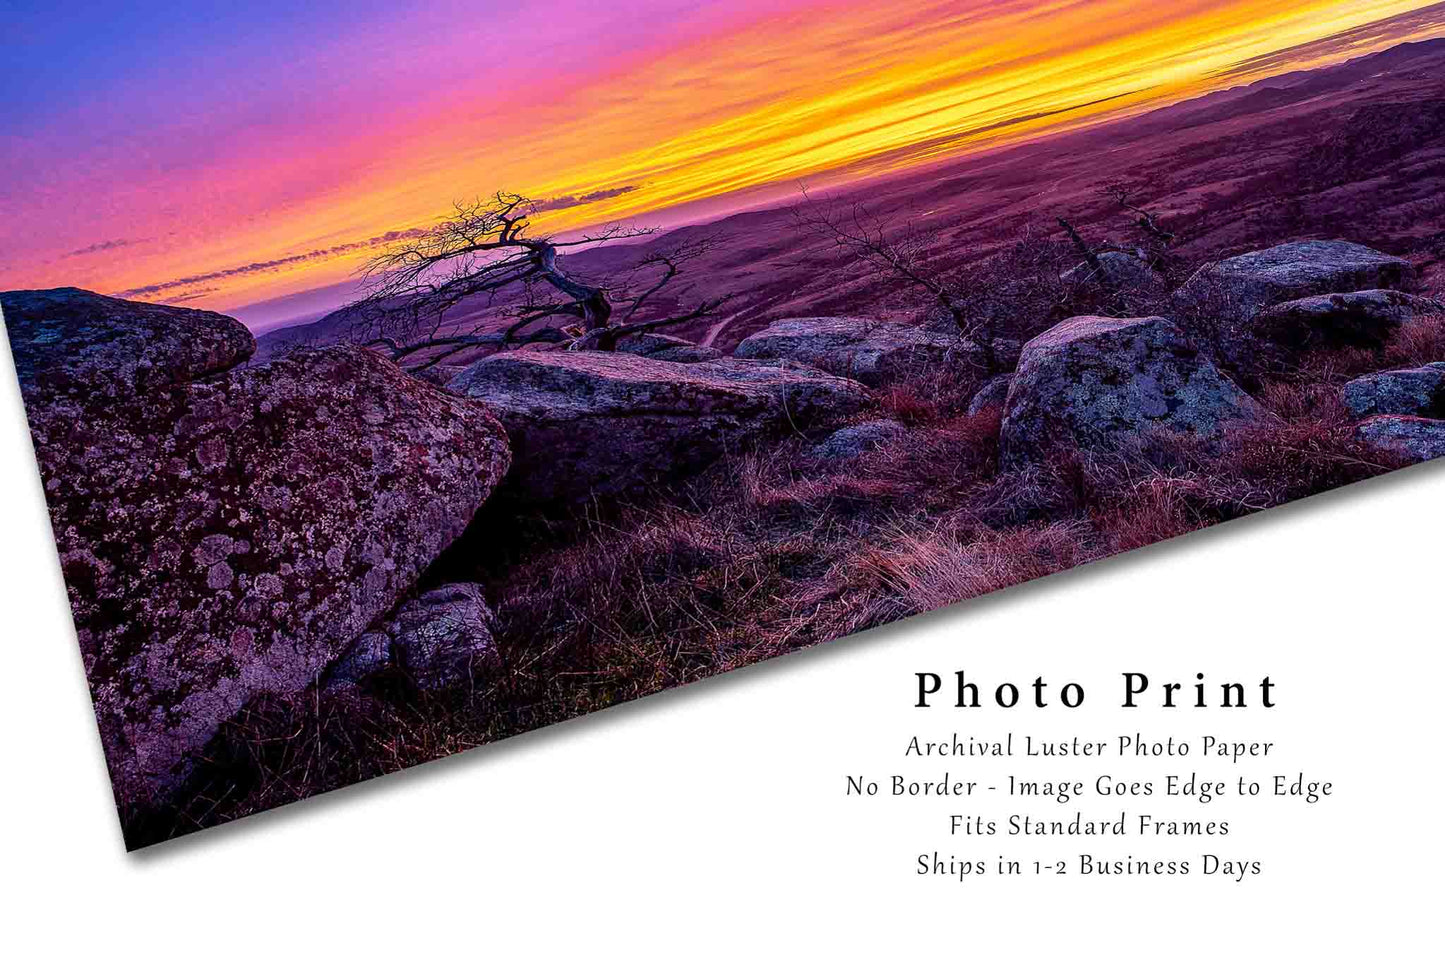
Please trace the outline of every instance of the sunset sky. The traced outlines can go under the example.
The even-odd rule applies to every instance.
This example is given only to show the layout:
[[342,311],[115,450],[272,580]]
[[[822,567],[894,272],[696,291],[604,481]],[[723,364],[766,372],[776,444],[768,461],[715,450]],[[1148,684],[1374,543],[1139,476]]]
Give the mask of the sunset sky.
[[431,223],[455,199],[505,189],[553,202],[543,221],[558,230],[638,215],[837,169],[863,176],[1190,95],[1445,33],[1445,4],[1403,0],[954,0],[895,3],[862,0],[536,0],[518,4],[478,0],[210,3],[56,4],[25,1],[5,3],[6,66],[0,81],[6,116],[0,150],[0,289],[75,285],[122,296],[225,310],[343,280],[392,233]]

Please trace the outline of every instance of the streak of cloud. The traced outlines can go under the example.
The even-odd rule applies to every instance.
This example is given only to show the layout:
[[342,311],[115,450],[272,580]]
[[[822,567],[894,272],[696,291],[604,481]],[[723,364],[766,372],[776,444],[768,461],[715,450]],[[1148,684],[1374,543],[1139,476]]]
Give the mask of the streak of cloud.
[[[188,288],[210,282],[227,280],[262,273],[271,272],[312,262],[327,260],[359,251],[386,245],[401,240],[421,237],[427,233],[424,229],[414,228],[402,231],[392,231],[367,239],[304,252],[264,261],[259,261],[218,270],[144,285],[115,293],[114,297],[146,299],[179,288]],[[219,290],[216,286],[198,290],[196,297]]]
[[60,256],[66,259],[94,254],[145,243],[151,239],[133,239],[119,238],[115,239],[99,242],[66,253]]
[[[609,0],[537,0],[480,14],[474,0],[435,0],[403,5],[313,4],[233,12],[244,31],[177,25],[164,0],[138,0],[113,19],[111,35],[129,43],[115,65],[77,52],[77,32],[38,12],[28,22],[39,39],[0,83],[23,93],[26,139],[0,137],[0,288],[82,284],[95,290],[174,295],[215,287],[198,305],[247,304],[339,283],[366,257],[367,240],[392,226],[428,224],[453,197],[505,190],[543,199],[537,230],[565,232],[705,203],[720,212],[734,198],[813,177],[862,178],[1174,103],[1209,91],[1358,56],[1445,29],[1439,0],[1058,0],[921,0],[907,5],[871,0]],[[475,57],[500,31],[545,67],[517,85],[510,59]],[[143,238],[159,240],[74,255],[78,238]]]
[[583,206],[621,196],[636,191],[637,187],[632,185],[600,190],[578,196],[566,195],[538,202],[535,206],[535,211],[540,212],[559,210]]

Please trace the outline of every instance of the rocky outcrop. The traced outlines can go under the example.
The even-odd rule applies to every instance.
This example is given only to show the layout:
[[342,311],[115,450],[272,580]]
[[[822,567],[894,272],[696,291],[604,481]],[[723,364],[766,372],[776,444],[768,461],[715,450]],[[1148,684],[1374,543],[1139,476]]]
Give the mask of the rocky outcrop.
[[1206,309],[1235,320],[1249,320],[1266,307],[1315,295],[1401,288],[1414,274],[1409,262],[1354,243],[1342,241],[1300,241],[1252,252],[1202,267],[1175,295],[1182,304]]
[[358,683],[382,670],[396,669],[406,674],[420,689],[429,690],[465,682],[490,668],[498,659],[491,627],[494,618],[479,586],[470,582],[442,586],[408,600],[375,622],[328,672],[325,684],[329,687]]
[[449,385],[453,391],[485,402],[507,428],[514,452],[514,466],[506,487],[507,496],[525,504],[564,503],[640,491],[696,473],[726,452],[735,452],[762,437],[804,432],[849,418],[871,403],[868,391],[858,383],[796,366],[728,360],[685,365],[614,352],[567,352],[540,354],[514,352],[496,355],[472,365]]
[[509,455],[503,429],[483,408],[416,380],[373,353],[354,348],[302,349],[266,366],[235,370],[198,382],[142,381],[150,390],[127,397],[73,390],[62,396],[26,393],[37,454],[117,798],[125,805],[153,805],[179,783],[219,725],[256,695],[294,693],[314,681],[368,625],[410,591],[420,573],[462,532],[507,469]]
[[1405,415],[1433,418],[1445,418],[1445,364],[1438,367],[1433,365],[1422,368],[1381,372],[1357,378],[1344,386],[1341,395],[1344,404],[1351,413],[1360,418],[1378,415]]
[[904,425],[891,419],[877,419],[842,428],[833,433],[811,450],[812,457],[824,460],[843,460],[855,458],[882,445],[907,431]]
[[1397,371],[1377,371],[1347,384],[1339,393],[1346,407],[1357,418],[1367,418],[1372,415],[1417,415],[1421,418],[1445,418],[1445,367],[1423,367],[1423,369],[1408,369]]
[[1098,268],[1088,262],[1081,263],[1060,277],[1065,283],[1074,285],[1095,284],[1106,288],[1126,291],[1149,292],[1162,290],[1166,283],[1164,277],[1147,263],[1134,255],[1119,251],[1111,251],[1098,254]]
[[1013,379],[1013,375],[1000,375],[988,381],[973,397],[965,413],[970,416],[976,415],[988,408],[997,408],[1001,409],[1005,406],[1009,390]]
[[1228,424],[1258,419],[1262,408],[1204,357],[1173,322],[1159,317],[1124,319],[1081,317],[1064,322],[1028,343],[1007,395],[1001,438],[1003,464],[1013,466],[1046,459],[1055,448],[1114,449],[1136,440],[1144,433],[1162,430],[1196,439],[1215,440]]
[[0,301],[22,390],[27,400],[70,395],[121,398],[193,380],[238,366],[252,356],[257,346],[250,332],[235,319],[212,312],[118,300],[75,288],[4,292]]
[[1440,420],[1406,416],[1377,416],[1361,423],[1356,430],[1357,435],[1364,441],[1382,450],[1412,462],[1422,462],[1445,457],[1445,420]]
[[1445,314],[1445,304],[1394,290],[1372,289],[1364,291],[1319,295],[1283,303],[1267,309],[1259,315],[1252,326],[1255,333],[1270,342],[1294,349],[1359,347],[1372,348],[1381,346],[1401,325],[1422,315]]
[[779,321],[743,340],[734,351],[734,357],[748,359],[788,359],[876,387],[902,377],[946,363],[952,353],[957,353],[960,340],[956,334],[946,334],[907,324],[883,322],[862,318],[820,317]]
[[702,346],[684,339],[654,332],[646,332],[622,337],[617,344],[615,350],[658,360],[685,363],[691,363],[716,360],[724,357],[722,352],[714,348]]

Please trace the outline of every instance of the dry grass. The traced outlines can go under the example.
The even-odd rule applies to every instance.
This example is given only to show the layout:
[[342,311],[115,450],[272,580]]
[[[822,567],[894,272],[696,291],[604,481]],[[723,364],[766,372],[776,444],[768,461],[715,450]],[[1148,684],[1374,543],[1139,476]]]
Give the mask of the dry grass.
[[958,417],[965,412],[974,395],[991,376],[976,360],[968,360],[961,351],[957,363],[946,367],[938,366],[916,372],[906,379],[896,380],[879,393],[879,404],[884,415],[911,426],[936,425]]
[[1362,375],[1384,370],[1415,368],[1431,362],[1445,361],[1445,315],[1436,314],[1417,317],[1399,327],[1380,349],[1349,349],[1333,352],[1319,352],[1305,359],[1301,366],[1306,379],[1323,383],[1336,384]]
[[960,530],[950,519],[912,531],[901,530],[883,545],[866,547],[848,558],[829,576],[868,596],[866,622],[875,625],[934,610],[1058,572],[1098,557],[1091,528],[1083,522],[1059,522],[1040,526],[974,535],[971,526]]
[[969,372],[950,391],[921,380],[885,397],[885,407],[912,427],[877,450],[845,462],[820,462],[802,439],[731,459],[690,483],[647,504],[604,507],[572,520],[511,520],[451,554],[433,579],[483,581],[497,611],[500,668],[489,677],[447,692],[420,693],[402,676],[381,676],[364,691],[253,705],[216,740],[186,803],[179,810],[129,821],[130,838],[138,843],[214,824],[990,592],[1386,472],[1399,465],[1361,446],[1338,400],[1338,384],[1361,366],[1413,365],[1445,355],[1445,326],[1437,319],[1408,326],[1367,359],[1346,351],[1312,361],[1287,380],[1266,384],[1256,393],[1273,416],[1259,425],[1233,432],[1217,452],[1164,435],[1142,438],[1126,452],[1061,454],[1024,469],[1001,474],[997,465],[998,411],[958,416],[974,386]]

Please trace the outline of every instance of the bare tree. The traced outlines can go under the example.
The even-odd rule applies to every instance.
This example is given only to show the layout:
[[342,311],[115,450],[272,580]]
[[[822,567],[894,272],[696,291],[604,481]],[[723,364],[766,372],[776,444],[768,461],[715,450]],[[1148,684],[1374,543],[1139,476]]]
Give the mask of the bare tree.
[[950,323],[970,349],[964,356],[991,376],[1011,367],[999,350],[1004,338],[1016,338],[1034,325],[1032,319],[1055,317],[1067,294],[1059,280],[1057,248],[1027,227],[1019,238],[991,256],[950,268],[934,253],[937,239],[908,221],[898,225],[860,203],[839,205],[813,199],[803,188],[804,201],[792,210],[797,224],[830,241],[854,263],[869,269],[878,281],[908,287],[923,294]]
[[1175,243],[1176,235],[1162,227],[1154,215],[1133,202],[1134,190],[1123,182],[1113,181],[1105,186],[1104,191],[1117,202],[1122,209],[1136,216],[1135,224],[1143,233],[1166,248]]
[[1065,231],[1071,242],[1084,258],[1085,262],[1091,269],[1091,277],[1096,278],[1102,281],[1107,281],[1107,274],[1099,257],[1099,252],[1087,242],[1071,222],[1060,216],[1057,221]]
[[973,334],[962,296],[927,267],[927,244],[930,239],[910,222],[895,228],[884,218],[857,201],[842,208],[824,200],[813,200],[805,185],[801,190],[804,201],[792,209],[793,218],[798,225],[811,233],[831,240],[837,248],[855,261],[872,269],[874,273],[915,288],[923,292],[953,319],[962,334],[969,336]]
[[1090,269],[1089,278],[1109,288],[1116,284],[1102,263],[1100,255],[1112,252],[1119,252],[1131,255],[1152,268],[1156,268],[1168,259],[1170,246],[1176,241],[1176,234],[1165,229],[1154,215],[1134,202],[1135,189],[1124,182],[1115,180],[1107,183],[1101,189],[1102,193],[1116,202],[1121,209],[1136,217],[1133,223],[1143,236],[1143,243],[1130,247],[1105,240],[1097,246],[1090,244],[1070,221],[1061,216],[1057,220]]
[[[726,296],[702,301],[676,314],[642,320],[638,317],[678,276],[685,265],[707,253],[713,238],[687,240],[668,250],[648,253],[619,279],[589,280],[565,269],[559,260],[562,251],[651,235],[651,230],[610,226],[568,241],[528,233],[538,204],[520,195],[499,192],[490,198],[455,203],[453,212],[427,231],[396,243],[366,265],[362,274],[365,297],[344,308],[354,341],[387,351],[396,362],[427,352],[420,368],[429,367],[459,352],[485,345],[501,350],[537,341],[566,343],[575,348],[614,350],[620,337],[708,316],[727,300]],[[453,310],[465,306],[467,315],[459,321]],[[509,323],[495,331],[499,317]]]

